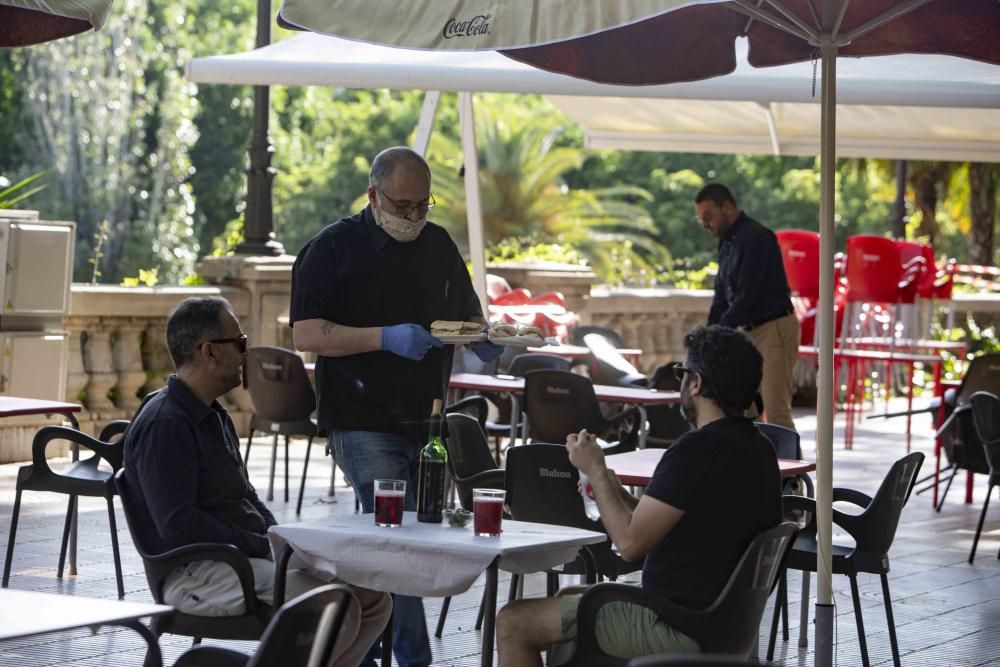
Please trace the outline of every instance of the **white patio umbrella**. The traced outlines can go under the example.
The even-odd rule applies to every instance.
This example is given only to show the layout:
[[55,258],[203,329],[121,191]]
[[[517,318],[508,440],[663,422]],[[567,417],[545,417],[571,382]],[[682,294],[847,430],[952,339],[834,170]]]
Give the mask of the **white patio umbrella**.
[[[821,196],[820,201],[821,293],[833,294],[836,67],[838,56],[865,56],[907,53],[940,53],[1000,64],[1000,3],[995,0],[810,0],[412,0],[286,0],[279,14],[279,23],[293,28],[392,46],[441,50],[495,50],[539,68],[604,83],[647,85],[696,80],[729,73],[735,68],[734,42],[740,35],[750,40],[749,64],[760,67],[812,60],[821,62]],[[817,459],[818,593],[816,611],[816,665],[832,665],[833,609],[831,584],[833,385],[834,310],[830,299],[820,308],[818,330],[820,343],[817,414]]]

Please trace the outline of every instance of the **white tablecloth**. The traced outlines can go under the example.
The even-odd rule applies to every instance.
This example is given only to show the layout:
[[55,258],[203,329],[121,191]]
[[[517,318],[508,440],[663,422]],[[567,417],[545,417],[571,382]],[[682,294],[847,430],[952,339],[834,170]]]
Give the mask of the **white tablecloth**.
[[414,512],[406,512],[401,528],[375,527],[373,514],[359,514],[271,527],[269,536],[275,555],[288,543],[296,550],[290,567],[307,566],[352,584],[386,592],[425,597],[439,597],[459,594],[469,589],[481,573],[498,557],[500,569],[521,574],[541,571],[574,560],[581,545],[600,543],[607,537],[601,533],[566,527],[504,520],[502,536],[494,538],[474,536],[471,524],[463,528],[452,528],[445,524],[419,523]]

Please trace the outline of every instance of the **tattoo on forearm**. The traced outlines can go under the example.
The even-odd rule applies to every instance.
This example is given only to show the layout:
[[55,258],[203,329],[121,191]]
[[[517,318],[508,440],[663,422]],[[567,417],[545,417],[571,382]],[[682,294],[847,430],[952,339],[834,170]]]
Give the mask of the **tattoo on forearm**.
[[324,322],[321,326],[320,330],[323,335],[327,335],[333,330],[334,326],[331,322]]

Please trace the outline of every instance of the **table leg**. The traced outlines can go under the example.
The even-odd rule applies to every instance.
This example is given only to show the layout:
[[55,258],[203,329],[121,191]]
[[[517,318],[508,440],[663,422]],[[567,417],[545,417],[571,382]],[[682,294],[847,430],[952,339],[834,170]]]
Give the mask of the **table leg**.
[[394,612],[391,612],[386,626],[382,634],[381,653],[381,667],[390,667],[392,664],[392,641],[394,621]]
[[[72,510],[69,538],[69,575],[73,576],[77,575],[77,544],[78,524],[77,520],[78,516],[78,503],[75,503]],[[79,445],[76,443],[72,443],[72,461],[76,463],[79,459]],[[75,417],[71,422],[76,425]]]
[[490,565],[486,571],[486,588],[484,600],[485,612],[482,636],[482,654],[481,663],[482,667],[493,667],[493,662],[496,606],[498,579],[498,557]]
[[516,444],[520,415],[519,399],[517,395],[513,393],[510,393],[511,407],[511,420],[510,439],[509,448]]
[[162,667],[162,656],[156,635],[146,626],[137,620],[110,622],[109,625],[115,625],[130,628],[138,633],[146,641],[148,648],[143,664],[144,667]]
[[912,412],[913,392],[914,370],[914,363],[910,362],[908,365],[909,369],[908,386],[908,391],[907,395],[908,399],[907,424],[907,443],[906,452],[909,453],[911,449],[911,432]]
[[966,488],[966,496],[965,500],[966,504],[971,504],[973,499],[974,477],[974,473],[971,471],[967,471]]
[[647,412],[644,406],[639,405],[637,406],[639,414],[640,426],[638,436],[637,449],[645,449],[648,432],[647,419]]

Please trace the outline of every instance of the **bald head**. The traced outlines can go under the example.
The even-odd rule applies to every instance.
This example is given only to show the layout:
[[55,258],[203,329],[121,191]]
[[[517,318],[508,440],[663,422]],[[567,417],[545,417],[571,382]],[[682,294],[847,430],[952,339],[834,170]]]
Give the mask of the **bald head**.
[[383,191],[389,188],[397,171],[407,174],[419,174],[425,176],[429,185],[431,178],[431,172],[429,166],[423,157],[408,147],[398,146],[383,150],[373,159],[369,177],[370,186]]

